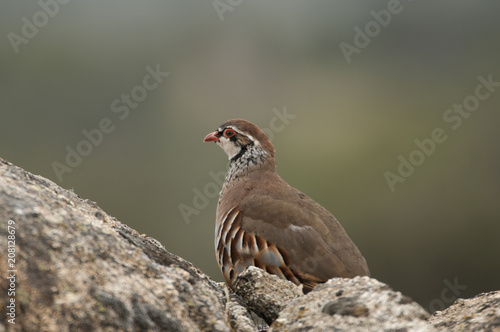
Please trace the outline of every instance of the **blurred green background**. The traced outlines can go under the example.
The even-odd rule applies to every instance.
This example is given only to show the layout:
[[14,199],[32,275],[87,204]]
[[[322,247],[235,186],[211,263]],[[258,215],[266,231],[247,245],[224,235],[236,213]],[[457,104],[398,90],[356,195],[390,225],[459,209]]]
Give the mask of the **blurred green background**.
[[[0,156],[32,172],[42,175],[86,198],[97,202],[104,210],[142,233],[155,237],[170,251],[194,263],[216,280],[222,280],[214,257],[213,238],[216,203],[213,192],[215,180],[208,174],[225,172],[228,163],[224,152],[213,144],[202,143],[203,137],[227,119],[241,117],[273,131],[279,173],[284,179],[332,211],[367,258],[373,276],[415,299],[429,310],[441,309],[457,297],[470,297],[484,291],[500,289],[500,137],[499,124],[500,86],[454,130],[443,118],[445,111],[474,93],[480,75],[500,83],[499,1],[403,1],[384,28],[377,24],[371,11],[387,10],[388,1],[172,1],[76,1],[44,7],[35,1],[7,1],[0,3],[0,102]],[[433,128],[442,128],[448,138],[392,192],[383,174],[388,171],[397,175],[400,155],[406,158],[417,148],[413,140],[430,138]],[[67,147],[84,149],[83,130],[92,131],[107,117],[114,128],[70,171],[58,178],[52,163],[66,164]],[[366,24],[371,30],[369,44],[352,54],[349,64],[339,45],[343,42],[355,46],[355,27],[365,31]],[[151,92],[141,88],[148,67],[170,73]],[[111,104],[132,92],[140,100],[123,120],[124,111],[114,113]],[[285,121],[272,119],[284,111],[291,116]],[[189,209],[191,216],[183,217],[180,207]],[[28,24],[38,24],[35,33]],[[198,191],[208,198],[196,197]]]

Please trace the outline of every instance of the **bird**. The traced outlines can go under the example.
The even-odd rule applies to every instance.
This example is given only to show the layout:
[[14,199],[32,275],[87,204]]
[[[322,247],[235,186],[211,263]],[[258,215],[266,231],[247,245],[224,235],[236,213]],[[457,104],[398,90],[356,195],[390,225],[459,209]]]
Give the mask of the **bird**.
[[220,125],[217,130],[206,135],[203,142],[214,142],[224,150],[229,160],[229,168],[220,192],[216,213],[215,242],[216,259],[223,276],[230,289],[235,290],[234,283],[237,276],[251,265],[301,286],[304,293],[308,293],[316,286],[334,277],[350,278],[370,275],[366,260],[335,217],[326,209],[305,194],[285,182],[276,172],[275,148],[265,133],[253,123],[242,119],[231,119]]

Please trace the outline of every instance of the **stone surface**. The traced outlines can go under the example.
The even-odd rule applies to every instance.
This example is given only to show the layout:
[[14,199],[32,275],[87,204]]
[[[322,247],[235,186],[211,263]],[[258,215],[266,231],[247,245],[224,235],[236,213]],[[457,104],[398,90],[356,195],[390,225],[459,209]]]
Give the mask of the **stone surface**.
[[226,300],[227,305],[226,306],[227,316],[229,319],[230,326],[232,330],[240,332],[247,332],[256,331],[258,328],[254,319],[250,311],[244,304],[241,298],[235,294],[231,292],[225,283],[218,283],[221,288],[225,290]]
[[[0,270],[4,276],[14,275],[15,281],[4,277],[0,278],[0,303],[3,309],[0,319],[0,331],[237,331],[248,332],[263,329],[262,322],[252,316],[250,310],[254,311],[271,324],[271,331],[500,331],[500,291],[485,293],[466,300],[457,300],[450,308],[436,313],[430,318],[424,309],[407,297],[376,280],[368,277],[358,277],[351,279],[334,278],[304,296],[300,287],[256,268],[250,268],[241,274],[235,284],[237,294],[231,293],[226,286],[215,282],[190,263],[170,253],[155,239],[138,233],[107,214],[93,202],[86,200],[42,177],[34,175],[0,158],[0,249]],[[9,316],[13,299],[15,316]]]
[[[72,192],[61,188],[45,178],[31,174],[0,158],[0,248],[7,248],[8,232],[8,220],[15,221],[15,298],[15,325],[8,322],[4,312],[0,317],[0,332],[9,328],[28,331],[112,330],[229,331],[230,325],[226,310],[226,295],[223,289],[190,263],[168,252],[158,241],[138,233],[104,212],[93,202],[82,199]],[[0,278],[1,306],[5,308],[10,298],[6,297],[10,283],[6,278]],[[0,267],[2,274],[9,269],[3,252]]]
[[442,311],[435,312],[429,320],[437,328],[444,331],[485,331],[500,332],[500,291],[494,291],[480,294],[473,298],[467,299],[458,299],[448,308]]
[[247,307],[265,320],[269,325],[276,319],[283,308],[293,299],[303,295],[301,288],[287,280],[281,279],[275,275],[271,275],[261,269],[252,266],[239,274],[235,282],[235,292],[240,296]]
[[435,331],[434,327],[427,321],[429,314],[419,305],[399,292],[394,291],[387,285],[369,277],[357,277],[350,279],[336,278],[330,279],[327,283],[317,286],[309,293],[292,301],[283,309],[278,318],[271,326],[270,331]]

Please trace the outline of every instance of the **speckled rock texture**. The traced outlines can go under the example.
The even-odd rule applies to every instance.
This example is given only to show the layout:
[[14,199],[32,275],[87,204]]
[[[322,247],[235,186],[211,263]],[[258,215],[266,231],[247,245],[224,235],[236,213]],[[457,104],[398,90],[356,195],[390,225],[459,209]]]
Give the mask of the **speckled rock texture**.
[[435,331],[433,327],[427,320],[429,314],[419,305],[399,292],[394,291],[387,285],[369,277],[357,277],[350,279],[336,278],[330,279],[327,283],[317,286],[309,293],[290,302],[280,314],[278,318],[271,326],[270,331]]
[[[6,320],[10,318],[4,313],[0,316],[0,331],[10,330],[39,331],[146,331],[231,331],[231,325],[244,327],[253,323],[245,307],[235,305],[230,311],[227,307],[227,292],[190,263],[168,252],[158,241],[138,233],[107,214],[91,201],[84,200],[71,191],[65,190],[45,178],[28,173],[0,158],[0,248],[7,248],[8,220],[15,221],[15,297],[15,326]],[[4,309],[10,300],[7,296],[9,281],[3,276],[0,280],[1,305]],[[9,269],[3,250],[0,265],[2,274]],[[238,316],[230,319],[228,312],[236,310]]]
[[250,267],[237,276],[235,283],[235,292],[240,296],[247,307],[265,320],[267,324],[271,324],[276,319],[283,308],[293,299],[303,295],[302,288],[297,286],[290,281],[281,279],[275,275],[270,275],[261,269],[254,267]]
[[436,327],[443,331],[485,331],[500,332],[500,291],[491,291],[493,292],[483,293],[469,299],[458,299],[448,308],[442,311],[435,312],[429,320]]
[[271,331],[500,331],[500,291],[485,293],[466,300],[457,300],[450,308],[436,313],[429,319],[429,314],[414,301],[377,280],[367,277],[357,277],[352,279],[334,278],[303,295],[300,287],[255,268],[250,268],[241,273],[236,283],[236,294],[231,292],[224,284],[216,283],[189,262],[168,252],[156,239],[138,233],[107,214],[93,202],[86,200],[46,179],[32,174],[0,158],[0,271],[4,277],[0,278],[0,331],[257,331],[266,329],[265,324],[251,314],[250,309],[271,324]]
[[[431,316],[419,305],[399,292],[393,291],[389,286],[369,277],[358,277],[351,279],[334,278],[305,295],[301,294],[300,287],[255,268],[249,268],[237,277],[236,291],[251,310],[266,318],[267,323],[272,323],[270,331],[401,331],[487,331],[500,332],[500,291],[484,293],[470,299],[459,299],[450,307]],[[276,315],[280,316],[275,320]]]

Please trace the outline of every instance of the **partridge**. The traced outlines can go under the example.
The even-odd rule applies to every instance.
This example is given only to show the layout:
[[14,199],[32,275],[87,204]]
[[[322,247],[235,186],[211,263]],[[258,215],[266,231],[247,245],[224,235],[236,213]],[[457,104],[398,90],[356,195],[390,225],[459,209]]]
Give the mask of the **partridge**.
[[226,122],[204,138],[204,142],[213,141],[222,148],[229,157],[230,163],[219,198],[216,215],[215,244],[217,261],[225,280],[230,288],[234,290],[233,283],[238,274],[249,266],[255,266],[303,287],[304,294],[317,285],[333,277],[349,277],[370,275],[365,259],[335,217],[326,209],[300,191],[287,184],[276,172],[275,150],[265,133],[251,122],[240,119],[234,119]]

